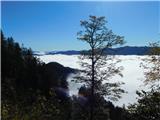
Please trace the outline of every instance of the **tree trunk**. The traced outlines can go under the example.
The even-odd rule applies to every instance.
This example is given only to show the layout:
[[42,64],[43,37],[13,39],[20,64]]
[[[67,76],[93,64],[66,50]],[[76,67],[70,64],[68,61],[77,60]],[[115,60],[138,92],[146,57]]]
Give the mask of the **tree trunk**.
[[93,120],[94,112],[94,101],[95,103],[94,98],[94,83],[95,85],[94,76],[94,68],[95,70],[94,66],[95,68],[94,63],[94,48],[92,48],[92,78],[91,91],[91,101],[90,114],[90,120]]

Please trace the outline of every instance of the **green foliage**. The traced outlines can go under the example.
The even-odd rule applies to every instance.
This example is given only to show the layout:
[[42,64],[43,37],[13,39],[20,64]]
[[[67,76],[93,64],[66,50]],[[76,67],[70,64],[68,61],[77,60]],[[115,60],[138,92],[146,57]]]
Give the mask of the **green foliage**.
[[[112,103],[105,100],[104,97],[106,95],[112,99],[117,100],[124,91],[118,87],[122,84],[120,83],[108,83],[102,84],[102,80],[109,80],[113,76],[118,74],[118,75],[122,76],[121,72],[122,68],[114,68],[117,62],[109,64],[105,61],[112,61],[114,57],[103,56],[103,48],[107,48],[101,43],[102,39],[97,42],[102,45],[93,51],[89,50],[86,55],[85,53],[81,55],[82,60],[86,60],[93,61],[94,65],[94,85],[95,92],[92,97],[91,93],[92,89],[91,85],[91,71],[92,65],[84,62],[81,63],[82,67],[86,69],[81,71],[83,76],[77,76],[80,82],[85,82],[87,87],[88,88],[82,87],[79,91],[79,96],[72,99],[63,93],[63,94],[58,93],[56,88],[60,88],[63,90],[68,90],[68,84],[66,80],[67,74],[71,72],[72,70],[68,68],[64,68],[62,65],[55,63],[44,64],[38,59],[32,55],[32,50],[19,45],[20,44],[16,43],[12,37],[5,38],[1,31],[1,37],[2,65],[1,76],[2,74],[1,89],[2,93],[1,102],[1,110],[2,120],[89,120],[90,118],[89,113],[90,115],[91,106],[94,96],[94,112],[93,110],[94,119],[99,120],[159,120],[160,116],[160,88],[156,86],[157,87],[153,87],[152,86],[153,90],[149,92],[141,91],[143,92],[136,92],[139,97],[138,102],[134,104],[129,106],[127,110],[125,108],[115,107]],[[159,82],[159,64],[160,66],[159,57],[159,44],[152,44],[151,56],[145,60],[153,66],[144,66],[144,69],[148,70],[145,75],[147,84]],[[96,22],[97,25],[104,25],[105,22],[103,17],[101,18],[97,18],[91,15],[91,22],[95,22],[96,19],[102,21],[102,23]],[[91,24],[83,21],[82,26],[88,27],[88,30],[92,28]],[[110,47],[117,44],[117,43],[121,44],[122,40],[121,38],[119,42],[112,44],[110,43],[106,46]],[[83,41],[90,43],[88,37],[84,35]],[[98,39],[100,32],[98,32],[95,37],[93,37],[94,40]],[[102,69],[107,63],[109,68],[103,71]],[[120,39],[113,34],[112,40]],[[103,27],[99,27],[94,30],[102,30]],[[91,54],[94,52],[94,59]],[[94,46],[91,41],[91,46],[94,47]]]
[[146,85],[150,85],[151,86],[151,90],[147,92],[143,91],[139,92],[138,90],[137,93],[138,97],[138,102],[129,106],[128,111],[130,112],[129,117],[132,120],[159,120],[160,116],[160,88],[159,84],[160,78],[160,47],[158,43],[154,43],[150,44],[150,55],[143,59],[142,67],[144,68],[145,72],[144,71],[145,78],[144,83],[145,81]]
[[[5,38],[1,31],[2,51],[2,77],[1,88],[2,92],[1,107],[2,105],[1,113],[3,120],[54,120],[52,119],[59,120],[65,120],[63,119],[69,120],[70,116],[70,111],[71,107],[70,98],[65,95],[60,97],[56,90],[56,87],[63,88],[67,89],[67,85],[66,77],[69,72],[62,66],[55,64],[49,70],[50,65],[48,63],[47,65],[43,63],[38,59],[32,55],[32,50],[24,47],[20,47],[18,43],[14,42],[13,37]],[[51,85],[51,81],[54,81]],[[57,84],[54,83],[61,83]]]
[[129,111],[131,114],[131,116],[132,120],[159,120],[160,116],[160,91],[155,91],[153,90],[149,92],[141,91],[143,92],[137,92],[137,94],[140,98],[138,99],[138,103],[136,103],[132,105],[129,106]]
[[[39,92],[35,93],[32,92],[34,91],[32,91],[20,96],[16,96],[16,101],[10,100],[3,100],[2,103],[2,118],[5,120],[12,120],[10,119],[17,120],[53,120],[51,119],[59,120],[63,120],[64,118],[68,119],[70,110],[68,106],[70,106],[69,101],[67,102],[61,103],[60,100],[55,98],[56,94],[55,93],[51,91],[52,95],[51,94],[50,98],[47,98]],[[69,112],[64,112],[64,111],[68,111]],[[29,97],[27,96],[28,94],[29,96]],[[32,103],[31,101],[32,99]]]
[[145,81],[146,85],[150,85],[151,87],[151,91],[146,92],[144,91],[140,91],[142,92],[137,91],[137,95],[139,96],[138,101],[137,103],[133,104],[128,107],[128,111],[130,112],[129,117],[132,120],[159,120],[160,116],[160,88],[159,84],[160,78],[160,47],[158,43],[154,43],[150,44],[150,55],[143,59],[143,63],[141,64],[145,71],[144,73],[145,77],[144,83]]

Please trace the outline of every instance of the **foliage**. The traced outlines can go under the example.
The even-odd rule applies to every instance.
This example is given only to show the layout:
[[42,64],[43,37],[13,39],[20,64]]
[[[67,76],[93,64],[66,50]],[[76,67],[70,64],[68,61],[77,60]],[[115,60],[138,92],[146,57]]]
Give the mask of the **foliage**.
[[138,99],[138,103],[136,103],[132,105],[129,106],[129,111],[131,114],[131,116],[132,120],[159,120],[160,116],[160,90],[156,91],[153,90],[149,92],[141,91],[143,92],[137,92],[137,94],[140,98]]
[[[123,93],[124,91],[118,87],[123,83],[109,83],[108,80],[113,76],[118,74],[122,76],[120,72],[122,68],[120,67],[115,68],[117,61],[113,62],[113,57],[110,57],[104,54],[104,51],[108,48],[110,48],[114,46],[121,45],[124,43],[123,37],[115,35],[112,31],[107,29],[105,25],[106,23],[105,17],[103,17],[89,16],[89,20],[87,21],[81,21],[81,25],[84,29],[82,31],[78,32],[78,39],[88,44],[90,49],[86,52],[82,52],[81,56],[79,57],[81,61],[80,63],[83,69],[76,78],[76,81],[84,83],[88,86],[87,87],[91,88],[90,93],[91,97],[90,120],[93,120],[94,110],[94,98],[96,94],[117,100],[117,98],[120,98],[120,93]],[[108,82],[105,82],[103,81],[107,81]],[[111,63],[108,62],[110,61]]]
[[150,53],[150,57],[149,55],[148,57],[144,59],[144,63],[142,65],[145,71],[145,82],[146,84],[150,84],[152,88],[153,87],[160,87],[159,85],[160,77],[160,46],[158,42],[156,43],[154,43],[150,44],[151,49],[149,53]]
[[[124,108],[119,107],[115,107],[112,103],[113,102],[106,101],[103,96],[96,94],[95,96],[94,113],[94,118],[97,120],[130,120],[128,111]],[[83,86],[79,89],[79,93],[78,96],[73,96],[72,107],[72,115],[71,113],[72,119],[70,120],[88,120],[90,119],[88,113],[89,115],[90,109],[90,104],[91,97],[89,93],[90,93],[90,88],[85,87],[87,86]]]
[[69,68],[67,69],[60,65],[56,63],[46,64],[43,63],[38,59],[32,55],[32,50],[24,47],[20,47],[18,43],[14,42],[13,37],[5,38],[1,30],[1,40],[2,44],[1,48],[2,52],[2,79],[1,83],[2,95],[1,103],[2,109],[1,111],[3,120],[53,120],[51,119],[65,120],[63,119],[69,120],[70,116],[70,111],[71,107],[70,102],[71,101],[67,94],[68,85],[66,79],[67,74],[71,71]]
[[144,63],[142,63],[142,65],[145,71],[144,76],[145,74],[145,81],[146,85],[151,85],[151,90],[147,92],[143,91],[139,92],[137,90],[137,94],[139,97],[138,102],[134,104],[130,105],[128,109],[130,113],[129,115],[131,119],[132,120],[159,120],[160,116],[160,88],[159,84],[160,80],[160,47],[158,43],[154,43],[150,44],[150,46],[151,49],[149,53],[150,53],[150,56],[149,56],[144,59]]
[[[120,97],[118,94],[124,91],[118,88],[121,83],[102,83],[103,81],[107,81],[113,76],[118,74],[118,75],[122,76],[123,75],[119,72],[122,70],[122,67],[118,67],[116,68],[115,66],[118,61],[113,62],[113,57],[107,56],[108,55],[103,55],[106,48],[112,47],[116,45],[120,45],[124,43],[123,38],[123,37],[115,35],[112,31],[107,29],[105,25],[106,22],[104,17],[102,17],[90,16],[90,17],[89,21],[81,21],[81,26],[84,27],[84,31],[81,31],[78,35],[78,39],[84,41],[89,44],[89,45],[91,49],[86,53],[86,52],[81,54],[80,59],[80,63],[82,67],[81,75],[77,77],[77,82],[84,82],[87,86],[92,88],[94,85],[94,93],[97,93],[101,95],[107,95],[107,98],[113,91],[116,99],[116,97]],[[111,89],[112,87],[117,89]],[[117,92],[117,96],[116,95]]]

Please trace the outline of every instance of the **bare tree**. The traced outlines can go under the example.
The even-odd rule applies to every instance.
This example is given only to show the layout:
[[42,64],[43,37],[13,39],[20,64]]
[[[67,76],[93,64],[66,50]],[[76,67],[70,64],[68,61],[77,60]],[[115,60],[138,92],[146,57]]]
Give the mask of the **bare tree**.
[[122,96],[120,94],[124,92],[125,91],[120,88],[121,82],[109,82],[109,79],[115,75],[119,75],[122,76],[121,72],[122,68],[123,67],[117,67],[115,66],[118,61],[119,60],[112,59],[115,57],[107,55],[107,49],[113,47],[113,46],[122,45],[124,42],[124,37],[116,35],[110,30],[105,26],[106,22],[105,17],[103,17],[89,16],[89,20],[87,21],[81,21],[81,26],[84,27],[82,31],[78,32],[78,39],[82,41],[87,43],[89,46],[89,50],[87,51],[82,52],[80,56],[79,55],[80,60],[80,64],[82,68],[82,69],[79,73],[76,78],[76,81],[81,83],[85,83],[86,86],[90,88],[90,94],[91,98],[90,105],[90,120],[94,120],[94,96],[97,94],[108,97],[109,99],[116,100]]

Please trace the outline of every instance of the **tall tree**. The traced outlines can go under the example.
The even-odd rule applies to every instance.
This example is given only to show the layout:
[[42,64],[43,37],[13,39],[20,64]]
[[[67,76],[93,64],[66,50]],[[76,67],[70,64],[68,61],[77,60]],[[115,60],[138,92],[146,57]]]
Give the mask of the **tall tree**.
[[[16,43],[12,37],[7,38],[6,39],[1,30],[1,38],[2,70],[2,79],[1,83],[2,97],[1,101],[2,111],[1,110],[3,120],[49,120],[53,119],[58,120],[70,120],[71,102],[66,90],[68,85],[66,79],[67,75],[72,71],[75,71],[72,69],[63,67],[63,66],[57,63],[51,63],[46,64],[42,62],[36,57],[33,56],[32,50],[19,45],[19,43]],[[51,80],[56,82],[61,84],[56,84],[50,83]]]
[[113,61],[113,57],[106,54],[107,53],[107,49],[113,47],[113,46],[122,45],[124,42],[124,37],[116,35],[112,32],[112,30],[107,29],[106,25],[105,25],[107,21],[106,22],[105,17],[103,17],[89,16],[89,20],[87,21],[81,21],[81,25],[84,29],[82,31],[78,32],[78,39],[88,44],[90,48],[88,51],[84,51],[79,58],[80,58],[80,64],[82,67],[82,69],[77,76],[76,79],[77,82],[82,82],[86,84],[86,86],[90,88],[90,115],[89,120],[94,120],[94,112],[95,114],[94,107],[94,98],[96,94],[98,94],[102,96],[105,96],[111,99],[116,100],[120,97],[120,93],[124,92],[119,86],[123,83],[118,82],[114,83],[108,81],[111,77],[118,74],[118,75],[122,76],[121,72],[122,68],[123,67],[117,67],[115,66],[118,61],[117,60]]

